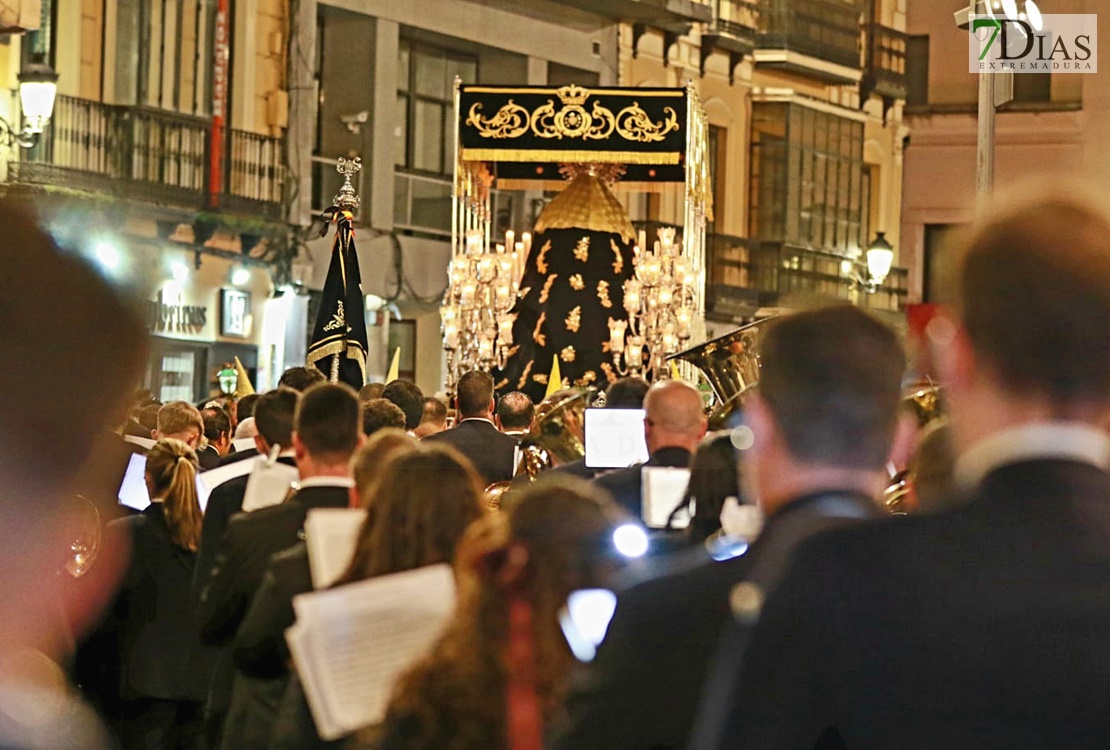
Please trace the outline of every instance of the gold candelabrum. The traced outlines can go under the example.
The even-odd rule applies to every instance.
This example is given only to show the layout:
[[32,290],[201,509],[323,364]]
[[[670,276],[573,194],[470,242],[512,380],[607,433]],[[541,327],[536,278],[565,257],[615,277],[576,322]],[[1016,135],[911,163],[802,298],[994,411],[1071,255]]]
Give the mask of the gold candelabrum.
[[651,250],[647,249],[645,233],[641,230],[634,251],[634,277],[624,282],[623,289],[623,304],[628,316],[627,321],[610,318],[608,322],[610,337],[609,347],[615,371],[621,375],[644,376],[654,379],[665,377],[665,358],[683,349],[691,336],[691,327],[697,311],[697,274],[690,259],[681,253],[681,241],[675,241],[675,228],[661,228]]
[[504,367],[513,345],[512,327],[517,315],[510,312],[517,299],[520,283],[531,244],[531,235],[525,232],[517,239],[513,231],[507,231],[503,243],[491,245],[487,234],[476,229],[466,232],[460,253],[455,254],[449,268],[449,283],[440,312],[444,345],[447,355],[447,390],[452,393],[461,374],[475,369],[488,370],[494,367]]

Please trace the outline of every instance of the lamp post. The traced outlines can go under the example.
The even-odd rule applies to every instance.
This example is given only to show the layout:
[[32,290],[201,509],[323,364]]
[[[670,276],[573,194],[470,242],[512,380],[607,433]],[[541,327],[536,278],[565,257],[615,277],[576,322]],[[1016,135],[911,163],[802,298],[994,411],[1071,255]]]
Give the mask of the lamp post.
[[52,115],[56,97],[58,75],[45,60],[45,56],[40,53],[35,55],[31,63],[23,67],[18,76],[23,127],[19,131],[6,120],[0,117],[0,138],[10,149],[17,144],[23,148],[31,148],[37,143]]
[[848,275],[848,283],[851,288],[864,290],[867,294],[875,294],[885,281],[892,267],[894,252],[893,247],[885,237],[885,232],[877,232],[875,238],[868,247],[865,254],[866,262],[865,266],[857,261],[845,260],[842,265],[842,273]]
[[[977,209],[982,210],[993,188],[995,155],[995,123],[997,108],[1013,99],[1013,72],[1009,70],[997,73],[980,73],[978,83],[976,186]],[[968,7],[957,11],[954,16],[957,27],[965,30],[969,29],[972,15],[984,16],[992,19],[1003,15],[1009,21],[1026,20],[1034,29],[1039,30],[1043,27],[1042,14],[1035,0],[972,0]]]

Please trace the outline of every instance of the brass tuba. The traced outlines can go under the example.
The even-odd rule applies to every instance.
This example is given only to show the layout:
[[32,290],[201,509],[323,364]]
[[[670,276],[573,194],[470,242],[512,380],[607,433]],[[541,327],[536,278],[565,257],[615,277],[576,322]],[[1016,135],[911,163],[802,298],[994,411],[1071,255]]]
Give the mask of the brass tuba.
[[670,356],[667,360],[680,360],[694,365],[703,374],[713,391],[716,402],[709,415],[710,427],[717,428],[723,425],[730,414],[740,406],[742,396],[758,383],[759,377],[759,337],[761,328],[770,318],[766,318],[746,325],[730,333]]

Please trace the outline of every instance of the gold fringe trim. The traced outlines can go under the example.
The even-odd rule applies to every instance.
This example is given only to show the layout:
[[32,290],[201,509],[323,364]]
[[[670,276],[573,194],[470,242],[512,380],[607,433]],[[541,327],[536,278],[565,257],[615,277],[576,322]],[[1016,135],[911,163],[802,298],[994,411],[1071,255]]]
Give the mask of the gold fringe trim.
[[[540,190],[556,192],[562,190],[566,185],[566,180],[520,179],[499,178],[496,182],[498,189],[509,190]],[[640,192],[663,193],[669,190],[678,191],[682,189],[682,181],[666,182],[647,182],[643,181],[629,182],[620,181],[609,187],[615,192]]]
[[682,151],[653,152],[613,151],[595,151],[583,150],[464,148],[461,152],[461,159],[465,161],[565,163],[588,162],[657,165],[675,165],[680,163]]
[[[607,95],[613,95],[640,98],[671,98],[682,100],[686,98],[686,90],[681,88],[671,89],[605,88],[588,88],[588,92],[590,96]],[[464,86],[461,93],[490,94],[517,94],[558,95],[560,88],[538,87],[517,88],[500,87]]]

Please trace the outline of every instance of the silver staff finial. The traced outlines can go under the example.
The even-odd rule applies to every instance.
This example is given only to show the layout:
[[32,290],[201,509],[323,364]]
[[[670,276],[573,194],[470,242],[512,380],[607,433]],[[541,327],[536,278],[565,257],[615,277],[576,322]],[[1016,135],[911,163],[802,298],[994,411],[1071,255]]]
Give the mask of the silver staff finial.
[[343,175],[344,181],[338,193],[334,199],[334,205],[343,210],[354,212],[359,208],[361,201],[352,183],[352,175],[356,174],[362,169],[361,158],[348,159],[339,157],[336,169],[339,174]]

